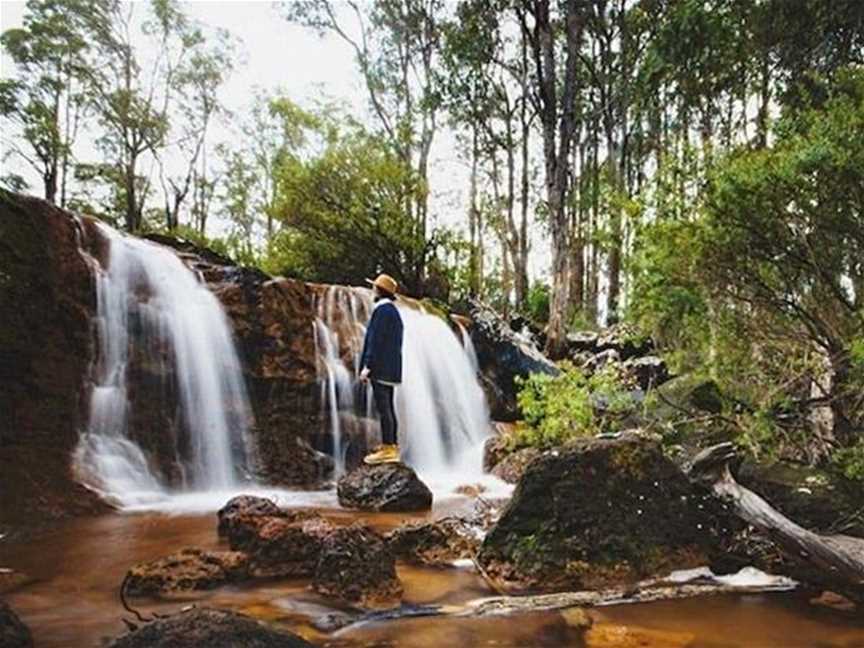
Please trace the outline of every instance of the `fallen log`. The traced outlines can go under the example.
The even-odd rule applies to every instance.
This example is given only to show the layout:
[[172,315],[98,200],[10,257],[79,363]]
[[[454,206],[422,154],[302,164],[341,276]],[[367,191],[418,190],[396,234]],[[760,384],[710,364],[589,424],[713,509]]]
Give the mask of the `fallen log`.
[[709,488],[713,494],[726,504],[732,513],[770,539],[796,567],[788,576],[841,593],[860,604],[864,602],[864,539],[845,535],[821,535],[805,529],[772,507],[766,500],[737,482],[730,468],[730,463],[735,457],[735,449],[732,443],[721,443],[703,450],[693,460],[686,470],[691,480]]
[[486,597],[470,601],[460,605],[419,605],[405,606],[384,611],[352,614],[344,613],[322,616],[313,623],[316,628],[324,632],[343,631],[363,625],[407,618],[434,617],[476,618],[542,612],[630,603],[644,603],[665,600],[675,600],[702,596],[734,593],[741,594],[777,591],[777,587],[744,586],[728,585],[715,582],[697,582],[677,583],[668,579],[648,579],[632,586],[593,591],[564,592],[538,595]]

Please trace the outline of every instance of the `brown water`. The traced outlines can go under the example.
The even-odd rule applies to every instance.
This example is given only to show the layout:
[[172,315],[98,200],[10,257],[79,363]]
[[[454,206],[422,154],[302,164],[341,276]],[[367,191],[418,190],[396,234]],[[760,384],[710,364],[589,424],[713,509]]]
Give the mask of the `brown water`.
[[[560,612],[477,619],[430,617],[377,622],[327,635],[314,629],[310,621],[337,610],[331,602],[311,592],[306,581],[274,580],[242,587],[226,588],[182,601],[161,602],[135,601],[142,611],[167,613],[193,601],[232,609],[275,622],[322,645],[429,648],[480,646],[562,646],[672,648],[723,648],[744,646],[762,648],[864,648],[864,618],[812,606],[795,593],[715,597],[660,603],[606,607],[590,611],[595,626],[586,635],[569,625]],[[73,520],[33,541],[16,544],[0,544],[0,565],[26,573],[34,580],[6,597],[33,631],[37,648],[89,648],[123,632],[122,609],[116,592],[128,567],[135,562],[156,558],[187,546],[218,548],[214,515],[166,515],[150,513]],[[399,567],[407,604],[460,603],[492,594],[473,570]],[[363,517],[377,527],[391,527],[405,517],[378,515]],[[333,511],[334,519],[347,522],[357,517]]]

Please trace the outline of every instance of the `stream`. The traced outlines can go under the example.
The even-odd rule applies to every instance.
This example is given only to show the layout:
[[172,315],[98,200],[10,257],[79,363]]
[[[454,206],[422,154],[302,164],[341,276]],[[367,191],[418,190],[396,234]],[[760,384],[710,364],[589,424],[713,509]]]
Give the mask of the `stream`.
[[[331,635],[313,628],[313,620],[341,610],[333,602],[312,592],[306,579],[273,579],[167,601],[135,599],[131,603],[145,613],[169,613],[192,603],[228,608],[276,623],[322,646],[383,646],[420,648],[446,646],[641,646],[645,648],[817,647],[848,648],[864,646],[864,619],[811,604],[796,592],[710,597],[657,603],[610,606],[589,610],[595,626],[586,634],[567,623],[566,614],[551,612],[476,619],[444,617],[407,618],[353,626]],[[132,618],[121,607],[117,591],[127,569],[136,562],[154,559],[186,547],[219,548],[215,514],[178,507],[186,512],[130,512],[70,520],[30,541],[0,545],[0,564],[30,576],[30,582],[7,596],[7,600],[31,628],[37,648],[95,647],[125,631],[120,617]],[[459,604],[493,594],[473,568],[423,568],[400,564],[397,570],[405,588],[404,604]],[[464,512],[473,505],[467,497],[444,499],[428,515],[366,514],[350,513],[331,505],[331,493],[311,494],[316,507],[338,524],[362,520],[383,531],[402,523]],[[295,493],[293,504],[304,497]]]

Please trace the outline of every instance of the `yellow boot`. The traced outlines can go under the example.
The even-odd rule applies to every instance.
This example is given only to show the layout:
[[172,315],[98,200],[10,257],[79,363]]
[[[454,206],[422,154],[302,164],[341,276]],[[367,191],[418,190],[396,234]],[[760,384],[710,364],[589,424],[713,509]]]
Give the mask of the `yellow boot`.
[[364,458],[364,462],[369,465],[374,465],[386,463],[400,462],[400,453],[397,445],[388,445],[386,444],[381,446],[374,452],[368,455]]

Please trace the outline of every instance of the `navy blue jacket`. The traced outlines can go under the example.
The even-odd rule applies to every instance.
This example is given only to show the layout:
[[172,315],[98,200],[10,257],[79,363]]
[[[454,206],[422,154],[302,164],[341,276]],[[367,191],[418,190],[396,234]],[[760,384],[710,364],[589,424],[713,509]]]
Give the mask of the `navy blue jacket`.
[[374,380],[396,383],[400,383],[402,379],[402,362],[403,322],[398,310],[391,300],[386,300],[375,308],[367,326],[361,359],[361,368],[369,367],[370,373],[370,378]]

